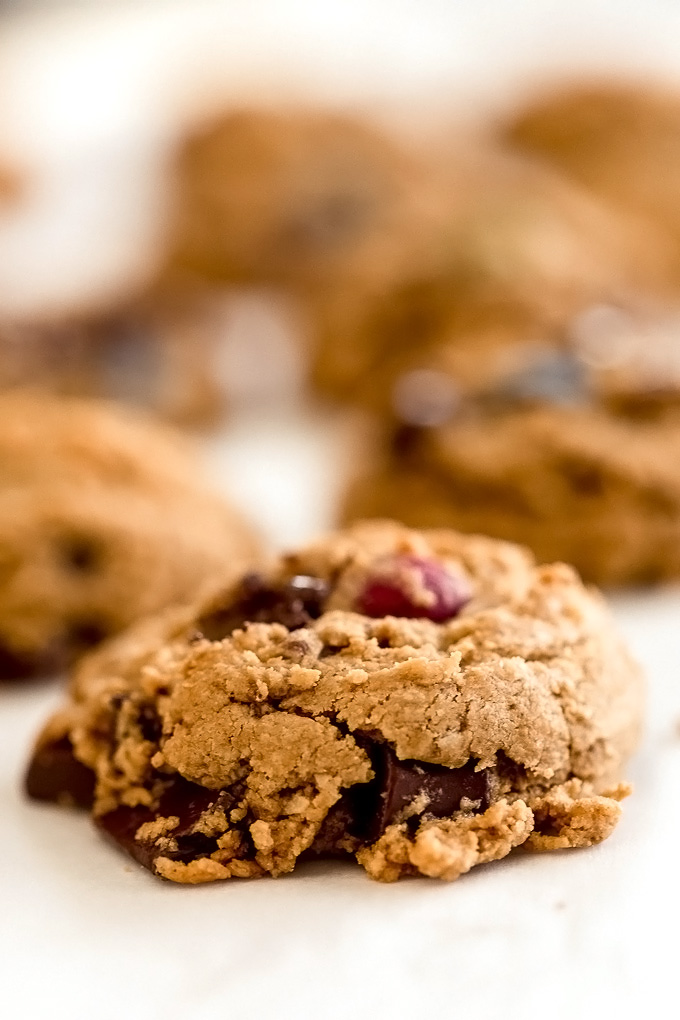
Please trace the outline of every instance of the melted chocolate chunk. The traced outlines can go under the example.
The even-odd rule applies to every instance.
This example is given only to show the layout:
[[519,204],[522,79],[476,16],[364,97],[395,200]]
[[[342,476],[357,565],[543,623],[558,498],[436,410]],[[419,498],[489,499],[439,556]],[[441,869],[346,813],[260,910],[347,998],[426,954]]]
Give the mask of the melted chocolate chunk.
[[374,744],[371,751],[375,779],[364,787],[358,786],[349,791],[354,795],[352,831],[368,842],[375,842],[385,831],[387,826],[399,818],[400,814],[417,799],[427,798],[418,815],[428,815],[440,818],[449,817],[459,810],[464,799],[473,803],[477,811],[484,811],[490,805],[490,771],[485,769],[475,772],[474,763],[469,762],[458,770],[413,760],[400,760],[387,744]]
[[29,797],[37,800],[60,803],[69,803],[86,808],[91,806],[94,798],[95,778],[93,771],[83,764],[75,757],[70,739],[65,736],[57,740],[39,745],[35,750],[25,777],[25,790]]
[[[161,857],[184,862],[208,855],[217,848],[216,840],[201,833],[190,832],[203,812],[226,800],[227,796],[223,791],[210,790],[188,781],[178,775],[171,778],[159,800],[158,809],[154,811],[142,806],[132,808],[123,806],[96,818],[98,827],[141,865],[153,872],[155,860]],[[135,834],[141,825],[157,818],[177,815],[180,824],[168,835],[175,843],[172,848],[164,847],[151,840],[135,840]]]
[[356,805],[351,790],[343,793],[340,799],[330,810],[326,816],[312,844],[304,854],[304,858],[330,857],[339,858],[348,856],[349,851],[346,846],[348,835],[353,835],[356,827]]
[[162,724],[160,719],[151,705],[144,705],[140,710],[138,718],[141,733],[144,739],[153,743],[157,743],[161,737],[162,731]]
[[324,602],[328,595],[328,584],[320,578],[303,575],[297,575],[281,586],[273,587],[267,584],[259,574],[254,573],[244,576],[237,598],[228,605],[215,609],[201,617],[197,623],[197,628],[204,637],[214,641],[226,638],[235,630],[254,622],[279,623],[292,630],[304,627],[322,614]]

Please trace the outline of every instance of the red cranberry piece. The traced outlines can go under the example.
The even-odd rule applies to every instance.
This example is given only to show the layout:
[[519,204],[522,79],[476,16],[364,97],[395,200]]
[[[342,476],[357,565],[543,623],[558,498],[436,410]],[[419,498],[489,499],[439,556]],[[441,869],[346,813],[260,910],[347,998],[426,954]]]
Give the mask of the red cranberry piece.
[[471,591],[464,577],[450,573],[440,562],[412,555],[393,556],[382,561],[375,577],[368,580],[357,602],[359,611],[370,617],[394,616],[399,617],[426,618],[439,623],[456,616],[471,597]]

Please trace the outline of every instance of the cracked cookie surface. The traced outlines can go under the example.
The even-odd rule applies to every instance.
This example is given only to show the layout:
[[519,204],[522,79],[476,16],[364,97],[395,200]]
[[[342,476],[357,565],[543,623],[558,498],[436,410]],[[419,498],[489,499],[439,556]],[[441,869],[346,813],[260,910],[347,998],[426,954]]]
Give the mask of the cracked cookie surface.
[[316,855],[354,856],[372,878],[388,881],[416,873],[450,880],[523,844],[536,849],[591,845],[609,836],[620,814],[622,766],[637,742],[642,698],[640,675],[613,627],[605,604],[564,565],[536,566],[526,550],[502,542],[444,531],[416,532],[384,520],[338,532],[237,581],[194,609],[177,609],[145,622],[90,655],[73,678],[70,700],[49,722],[37,743],[27,777],[28,793],[37,798],[90,802],[97,825],[140,862],[162,877],[183,883],[291,872],[299,860]]

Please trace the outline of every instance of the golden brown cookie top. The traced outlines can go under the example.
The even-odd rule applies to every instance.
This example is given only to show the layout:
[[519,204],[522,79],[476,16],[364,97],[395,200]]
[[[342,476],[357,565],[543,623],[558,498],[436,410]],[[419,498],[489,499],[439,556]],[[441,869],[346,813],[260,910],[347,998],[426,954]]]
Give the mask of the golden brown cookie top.
[[[262,755],[271,784],[294,785],[275,773],[277,767],[294,772],[302,734],[315,719],[323,748],[344,748],[340,735],[368,733],[393,745],[398,756],[458,768],[471,757],[490,766],[502,750],[537,778],[575,771],[592,780],[609,771],[612,747],[601,755],[593,728],[577,715],[591,697],[605,713],[606,693],[620,669],[630,670],[601,600],[585,590],[575,574],[566,566],[536,567],[523,549],[502,542],[451,532],[414,532],[389,522],[368,522],[336,534],[281,559],[266,572],[248,575],[193,614],[147,624],[84,662],[74,684],[76,717],[89,718],[109,711],[109,699],[151,703],[161,732],[152,749],[139,730],[129,731],[131,771],[101,765],[98,798],[107,807],[122,794],[130,804],[139,783],[140,755],[156,767],[216,790],[236,780],[241,761]],[[89,765],[105,761],[80,723],[75,750]],[[630,720],[612,740],[629,741]]]

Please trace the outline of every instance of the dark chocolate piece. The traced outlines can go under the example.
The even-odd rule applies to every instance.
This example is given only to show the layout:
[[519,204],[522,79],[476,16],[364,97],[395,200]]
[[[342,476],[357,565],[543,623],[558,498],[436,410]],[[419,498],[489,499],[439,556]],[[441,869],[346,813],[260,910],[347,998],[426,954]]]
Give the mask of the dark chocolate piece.
[[153,706],[148,704],[140,707],[138,718],[139,727],[144,739],[152,743],[157,743],[161,737],[162,731],[162,724],[160,719]]
[[[354,836],[357,825],[356,805],[352,790],[346,790],[341,796],[339,800],[330,810],[324,819],[311,846],[303,854],[303,858],[341,858],[349,855],[348,836]],[[355,836],[355,842],[360,846],[360,842]]]
[[302,628],[321,615],[324,602],[328,595],[328,583],[319,578],[298,574],[279,587],[273,587],[267,584],[260,574],[253,573],[245,576],[235,600],[229,604],[206,613],[197,623],[197,628],[202,635],[210,640],[221,640],[246,624],[255,622],[280,623],[291,630]]
[[95,780],[94,772],[75,757],[70,739],[65,736],[59,739],[39,745],[34,752],[25,777],[25,790],[29,797],[37,800],[60,803],[68,803],[85,808],[91,807],[94,798]]
[[395,821],[405,809],[424,794],[428,801],[417,814],[442,818],[451,816],[460,809],[463,798],[473,803],[475,811],[484,811],[490,805],[490,771],[485,769],[476,771],[473,761],[459,768],[452,769],[419,761],[398,759],[393,749],[385,744],[374,744],[371,753],[376,778],[364,787],[354,787],[354,831],[369,842],[374,842],[384,833],[388,825]]
[[[122,806],[95,819],[97,826],[142,865],[153,872],[156,858],[163,857],[184,862],[208,855],[217,849],[216,840],[201,833],[190,833],[191,829],[199,819],[202,813],[228,797],[223,791],[210,790],[176,775],[170,779],[160,798],[158,809],[154,811],[142,806],[136,807]],[[157,818],[177,815],[180,824],[168,836],[176,843],[171,847],[164,847],[155,841],[135,839],[135,834],[141,825]]]

